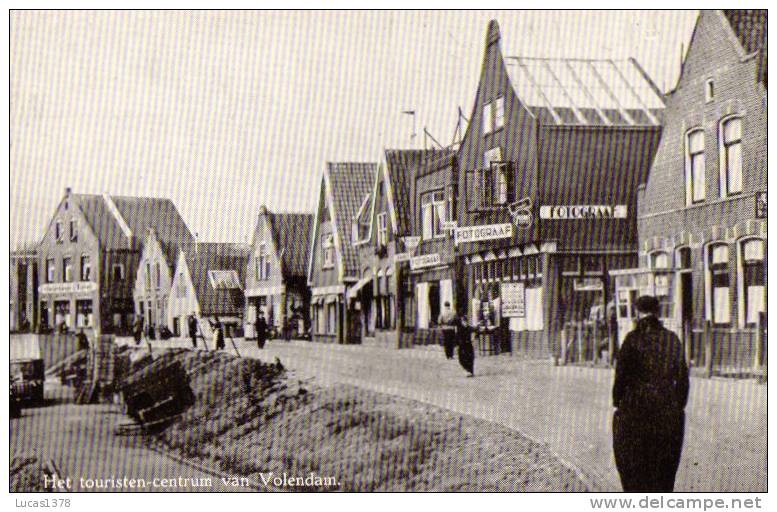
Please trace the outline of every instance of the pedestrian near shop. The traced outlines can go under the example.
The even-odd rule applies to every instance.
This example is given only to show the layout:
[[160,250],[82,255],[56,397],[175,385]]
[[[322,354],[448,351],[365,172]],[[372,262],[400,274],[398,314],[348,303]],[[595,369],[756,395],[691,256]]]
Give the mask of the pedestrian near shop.
[[682,450],[685,418],[684,411],[687,402],[689,389],[688,371],[681,342],[675,334],[663,327],[657,317],[659,306],[657,299],[651,296],[641,296],[636,302],[638,321],[635,329],[627,335],[618,356],[613,389],[613,403],[616,409],[613,419],[613,445],[616,464],[624,492],[672,492]]
[[264,313],[260,311],[257,317],[255,327],[258,348],[261,349],[263,348],[267,339],[267,335],[268,327],[267,323],[264,317]]
[[225,343],[222,323],[219,320],[216,316],[213,326],[215,342],[215,346],[216,350],[223,350],[225,347]]
[[83,350],[85,351],[89,351],[90,345],[87,337],[83,329],[79,329],[79,330],[76,336],[77,342],[77,347],[79,351]]
[[143,326],[144,322],[142,316],[139,316],[136,320],[133,329],[133,336],[137,345],[140,345],[143,335]]
[[469,374],[468,377],[474,377],[474,361],[475,357],[474,348],[472,342],[472,330],[466,317],[462,316],[456,320],[456,339],[458,346],[458,358],[461,365]]
[[446,301],[444,304],[444,311],[439,315],[438,322],[442,329],[443,342],[445,353],[447,359],[453,359],[455,350],[456,338],[456,316],[452,311],[450,302]]
[[191,339],[193,348],[197,349],[197,321],[194,315],[190,315],[188,318],[188,327],[189,335]]

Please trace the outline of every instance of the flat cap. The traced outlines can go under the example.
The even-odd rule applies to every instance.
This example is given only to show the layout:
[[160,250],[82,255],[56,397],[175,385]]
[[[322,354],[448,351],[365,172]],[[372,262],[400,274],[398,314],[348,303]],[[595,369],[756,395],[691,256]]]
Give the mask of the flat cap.
[[643,313],[657,314],[659,309],[659,302],[654,296],[644,295],[638,298],[635,305],[636,305],[637,310]]

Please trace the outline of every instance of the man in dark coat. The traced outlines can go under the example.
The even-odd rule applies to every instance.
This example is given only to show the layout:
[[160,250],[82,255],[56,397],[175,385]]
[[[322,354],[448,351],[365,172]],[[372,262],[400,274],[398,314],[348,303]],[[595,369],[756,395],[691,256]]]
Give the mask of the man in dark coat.
[[190,338],[192,342],[193,348],[197,348],[197,321],[194,315],[190,315],[188,319],[188,329]]
[[255,327],[258,348],[261,349],[264,347],[267,337],[268,325],[264,317],[264,313],[260,311],[258,315],[256,320]]
[[461,365],[469,373],[468,377],[474,377],[474,361],[475,355],[472,343],[472,328],[470,327],[466,317],[462,316],[456,320],[456,335],[458,346],[458,358]]
[[453,359],[454,355],[456,340],[456,317],[451,308],[450,302],[446,301],[444,304],[444,311],[439,315],[438,323],[442,329],[443,341],[445,353],[447,359]]
[[215,346],[216,350],[223,350],[225,347],[225,343],[223,329],[223,325],[216,316],[215,321],[212,325],[214,333],[215,341]]
[[636,302],[639,319],[635,329],[627,335],[618,355],[613,392],[613,402],[616,409],[613,420],[613,443],[616,465],[620,474],[623,490],[627,492],[672,492],[682,450],[685,418],[684,409],[688,399],[689,381],[682,343],[675,334],[663,327],[657,317],[659,305],[656,297],[642,296]]

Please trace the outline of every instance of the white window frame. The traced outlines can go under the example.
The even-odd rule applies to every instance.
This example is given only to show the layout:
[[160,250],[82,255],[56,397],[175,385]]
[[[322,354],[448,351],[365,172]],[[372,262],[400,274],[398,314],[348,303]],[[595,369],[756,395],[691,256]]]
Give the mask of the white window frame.
[[[706,169],[705,136],[704,129],[697,127],[687,131],[684,136],[685,165],[686,205],[691,205],[702,202],[706,200]],[[702,164],[701,186],[697,186],[696,179],[693,170],[694,156],[700,156]],[[698,133],[701,137],[701,150],[691,154],[691,138]]]
[[269,266],[269,256],[266,242],[261,242],[258,246],[256,254],[256,276],[258,281],[264,281],[268,280],[270,271]]
[[[747,303],[748,299],[744,273],[747,260],[745,256],[745,249],[748,244],[752,242],[757,241],[762,243],[762,255],[761,262],[765,265],[767,243],[765,239],[758,237],[747,237],[737,241],[737,297],[739,298],[737,306],[738,318],[738,327],[743,328],[748,327],[747,316]],[[766,298],[764,298],[764,307],[767,306]],[[766,284],[764,284],[764,292],[765,294]]]
[[483,104],[483,135],[485,136],[496,132],[503,128],[505,123],[504,96],[500,96]]
[[333,268],[335,264],[334,245],[334,233],[326,233],[322,235],[322,269],[328,269]]
[[505,121],[504,98],[503,96],[498,96],[494,101],[494,132],[498,131],[504,127]]
[[388,222],[387,212],[381,212],[376,215],[377,227],[377,235],[378,246],[388,246]]
[[[713,325],[718,325],[725,326],[731,324],[731,277],[728,269],[730,265],[731,251],[728,243],[724,241],[715,241],[705,245],[704,256],[704,261],[705,299],[705,316],[707,320],[711,321]],[[727,254],[726,265],[727,269],[728,283],[728,292],[726,296],[728,317],[725,321],[718,322],[714,315],[715,300],[714,302],[713,270],[711,267],[714,254],[714,250],[719,247],[725,247]]]
[[705,103],[709,103],[713,100],[715,96],[714,85],[714,80],[710,78],[705,81],[704,92],[705,90]]
[[[649,253],[649,265],[651,269],[660,270],[667,270],[671,269],[670,260],[670,256],[668,252],[663,250],[660,250]],[[665,259],[665,264],[662,266],[658,266],[659,258],[663,256]]]
[[[737,195],[742,193],[744,186],[743,138],[743,131],[744,123],[743,119],[740,115],[736,114],[721,119],[718,127],[720,184],[720,197],[725,198],[732,195]],[[737,144],[739,148],[739,188],[736,190],[732,190],[731,183],[731,176],[729,164],[729,160],[730,148]],[[731,142],[727,144],[725,134],[725,128],[727,124],[735,121],[739,121],[739,137]]]
[[[91,260],[90,255],[86,254],[82,254],[79,261],[80,274],[79,276],[81,281],[91,281]],[[86,261],[86,265],[84,265],[84,261]],[[86,268],[87,272],[83,272]],[[84,274],[88,274],[85,277]]]
[[161,265],[159,261],[156,261],[154,265],[154,277],[153,275],[154,281],[155,289],[159,290],[161,287]]
[[56,262],[54,258],[47,258],[46,263],[46,269],[47,283],[52,283],[55,281],[56,271]]
[[63,282],[72,282],[73,274],[72,270],[73,264],[73,258],[70,256],[64,256],[62,262],[63,260]]
[[62,243],[64,240],[64,233],[62,220],[58,218],[55,222],[55,241],[58,243]]
[[444,189],[425,191],[421,196],[422,226],[422,239],[427,240],[441,239],[445,237],[445,232],[442,228],[442,223],[447,221],[447,211]]
[[494,130],[494,122],[493,109],[492,102],[490,101],[483,105],[483,109],[482,113],[483,117],[483,135],[485,136],[491,134]]

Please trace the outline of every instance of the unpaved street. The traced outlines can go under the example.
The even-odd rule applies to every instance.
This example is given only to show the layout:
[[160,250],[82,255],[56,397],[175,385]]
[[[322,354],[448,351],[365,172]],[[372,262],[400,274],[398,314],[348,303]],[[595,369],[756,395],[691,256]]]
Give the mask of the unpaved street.
[[[457,362],[446,361],[441,351],[415,349],[402,351],[359,346],[341,346],[299,342],[272,341],[261,351],[252,344],[239,341],[237,345],[242,355],[272,361],[277,357],[300,377],[310,377],[323,384],[340,382],[421,401],[495,422],[516,429],[535,440],[547,443],[554,452],[581,470],[594,489],[621,490],[612,455],[610,425],[612,414],[610,394],[613,372],[606,369],[575,367],[555,367],[548,361],[523,360],[516,357],[483,357],[476,360],[476,379],[467,378]],[[766,386],[751,380],[710,379],[692,378],[683,455],[675,489],[679,491],[764,491],[767,484]]]

